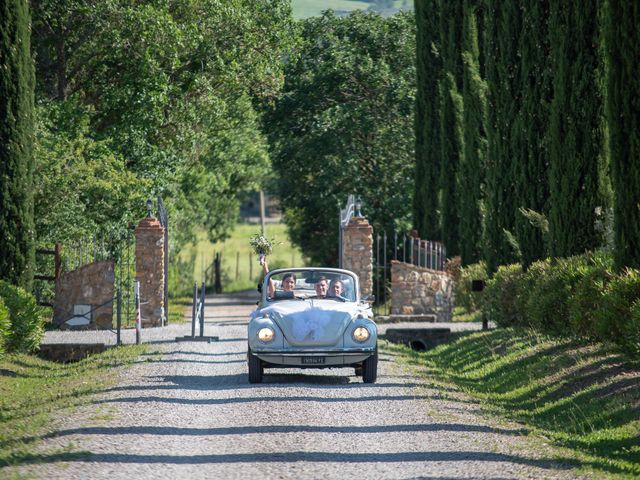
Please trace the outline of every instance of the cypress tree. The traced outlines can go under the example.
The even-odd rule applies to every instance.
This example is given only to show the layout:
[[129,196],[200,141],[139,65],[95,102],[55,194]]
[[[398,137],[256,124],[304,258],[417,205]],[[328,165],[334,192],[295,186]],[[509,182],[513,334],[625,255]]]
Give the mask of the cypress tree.
[[520,80],[518,42],[521,30],[521,6],[519,1],[503,2],[496,0],[487,0],[485,12],[485,65],[487,85],[487,164],[486,177],[486,234],[485,257],[489,271],[495,271],[500,264],[512,263],[518,259],[517,251],[509,241],[508,233],[514,233],[516,207],[515,168],[517,150],[514,139],[515,124],[519,113],[521,84]]
[[440,174],[442,225],[442,237],[449,256],[460,254],[460,239],[459,232],[460,216],[457,184],[459,167],[463,153],[463,117],[462,84],[462,34],[463,0],[448,0],[441,3],[440,32],[443,60],[443,75],[440,80],[441,114],[441,165]]
[[417,72],[416,110],[415,121],[416,146],[415,150],[416,160],[416,174],[413,213],[414,225],[421,237],[433,240],[441,240],[440,218],[438,204],[438,182],[440,171],[440,142],[439,115],[440,105],[438,91],[439,80],[441,76],[441,60],[439,50],[438,21],[439,17],[438,0],[426,0],[415,3],[415,13],[417,32],[416,58]]
[[596,207],[600,205],[598,190],[598,161],[603,149],[601,129],[603,103],[598,77],[601,66],[598,44],[598,2],[583,2],[579,0],[550,0],[550,35],[553,72],[553,96],[550,119],[549,179],[550,185],[549,237],[551,255],[559,257],[569,256],[593,249],[599,245],[599,238],[594,224]]
[[486,148],[486,82],[481,78],[478,26],[478,0],[466,0],[463,22],[463,92],[464,114],[463,118],[464,150],[459,171],[460,252],[463,264],[467,265],[479,261],[481,257],[483,224],[482,219],[483,188]]
[[609,150],[612,180],[615,198],[614,209],[615,257],[618,268],[626,267],[640,268],[640,107],[637,102],[640,97],[640,82],[638,78],[638,58],[640,58],[640,7],[638,3],[619,0],[610,0],[605,20],[607,67],[607,99],[606,103],[609,138]]
[[0,0],[0,278],[29,289],[33,279],[33,266],[35,261],[32,181],[33,171],[33,156],[32,151],[33,133],[34,85],[34,66],[30,48],[30,18],[28,0]]
[[[521,135],[516,177],[517,181],[518,206],[544,215],[548,215],[548,129],[551,98],[550,51],[548,27],[549,7],[549,0],[540,0],[523,4],[522,33],[520,40],[522,91],[522,104],[517,123],[517,132]],[[532,225],[528,218],[519,212],[516,216],[516,233],[522,256],[523,265],[527,266],[538,259],[545,258],[547,254],[546,233],[538,226]]]

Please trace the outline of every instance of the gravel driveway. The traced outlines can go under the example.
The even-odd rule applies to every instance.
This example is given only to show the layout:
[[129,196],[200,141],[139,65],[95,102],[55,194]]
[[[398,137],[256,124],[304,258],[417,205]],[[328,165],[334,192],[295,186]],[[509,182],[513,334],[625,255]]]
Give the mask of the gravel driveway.
[[268,370],[263,385],[248,385],[246,370],[246,318],[253,306],[254,296],[237,295],[208,299],[205,335],[219,335],[217,343],[175,342],[171,340],[190,331],[188,325],[143,331],[143,338],[154,338],[162,358],[150,356],[120,374],[118,385],[96,396],[93,402],[65,418],[58,418],[52,428],[53,435],[41,444],[45,463],[20,467],[16,472],[44,479],[243,479],[250,478],[301,479],[530,478],[578,478],[576,472],[554,459],[553,451],[540,440],[531,437],[520,427],[485,418],[477,405],[453,391],[436,388],[396,363],[391,353],[381,351],[378,383],[364,386],[351,369],[327,370]]

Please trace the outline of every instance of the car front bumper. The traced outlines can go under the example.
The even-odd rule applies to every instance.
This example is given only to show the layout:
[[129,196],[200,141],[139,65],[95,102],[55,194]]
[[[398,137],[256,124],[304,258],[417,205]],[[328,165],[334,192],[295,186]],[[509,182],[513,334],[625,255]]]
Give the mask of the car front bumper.
[[252,353],[271,366],[276,366],[314,368],[333,367],[346,366],[361,363],[375,353],[375,347],[369,347],[365,348],[360,348],[333,350],[299,350],[273,351],[263,352],[257,351]]

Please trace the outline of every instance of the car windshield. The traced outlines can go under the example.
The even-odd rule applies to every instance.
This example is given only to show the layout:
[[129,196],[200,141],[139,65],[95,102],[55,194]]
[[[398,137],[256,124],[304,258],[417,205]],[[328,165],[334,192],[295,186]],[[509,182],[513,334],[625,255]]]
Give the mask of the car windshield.
[[275,273],[270,276],[270,282],[273,288],[267,291],[268,302],[275,301],[297,299],[324,299],[345,302],[356,302],[355,282],[352,275],[328,270],[305,270],[288,272],[284,271]]

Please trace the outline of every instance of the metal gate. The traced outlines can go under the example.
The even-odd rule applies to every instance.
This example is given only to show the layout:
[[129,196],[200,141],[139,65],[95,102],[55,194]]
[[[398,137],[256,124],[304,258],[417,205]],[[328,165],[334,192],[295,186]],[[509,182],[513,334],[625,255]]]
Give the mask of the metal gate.
[[439,242],[420,239],[415,231],[408,233],[394,231],[391,235],[387,235],[386,230],[376,234],[374,240],[374,259],[373,270],[374,292],[376,299],[375,306],[378,315],[387,315],[390,311],[391,277],[391,261],[393,260],[435,270],[444,271],[446,262],[446,249],[443,243]]
[[338,267],[343,269],[344,263],[343,241],[344,235],[344,230],[353,216],[355,212],[355,204],[356,202],[354,194],[350,194],[347,199],[347,203],[345,208],[340,210],[339,215],[339,263]]
[[[61,256],[61,248],[60,244],[56,243],[53,249],[49,248],[36,248],[36,273],[34,276],[33,292],[37,302],[41,306],[53,307],[55,288],[55,283],[59,277],[62,271]],[[42,272],[50,272],[48,274]]]
[[113,280],[114,286],[113,306],[114,324],[120,321],[125,325],[134,323],[135,317],[135,300],[134,291],[135,269],[135,244],[132,228],[128,227],[118,231],[101,232],[92,236],[73,241],[57,247],[59,262],[56,275],[56,279],[63,273],[72,271],[94,262],[106,260],[112,260],[114,264],[114,276]]

